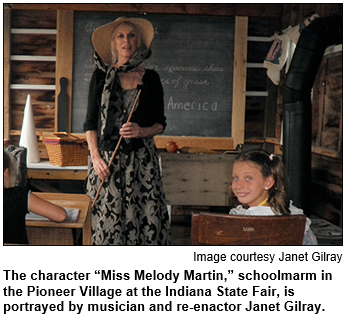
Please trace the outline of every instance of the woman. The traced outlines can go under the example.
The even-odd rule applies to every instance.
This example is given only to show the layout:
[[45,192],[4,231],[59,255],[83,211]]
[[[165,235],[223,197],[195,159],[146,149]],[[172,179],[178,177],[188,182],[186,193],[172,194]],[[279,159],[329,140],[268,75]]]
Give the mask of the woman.
[[[159,75],[151,70],[147,70],[140,64],[151,55],[150,45],[154,35],[152,23],[144,19],[122,17],[95,30],[92,36],[92,40],[95,51],[95,62],[97,67],[93,74],[90,84],[87,117],[84,127],[90,152],[87,183],[87,193],[93,201],[102,180],[104,181],[93,210],[92,221],[92,236],[94,245],[166,245],[170,243],[170,230],[169,217],[163,192],[157,152],[153,137],[163,132],[166,126],[166,119],[164,115],[163,91]],[[140,89],[139,102],[128,124],[126,121]],[[121,135],[123,139],[109,168],[109,162]]]

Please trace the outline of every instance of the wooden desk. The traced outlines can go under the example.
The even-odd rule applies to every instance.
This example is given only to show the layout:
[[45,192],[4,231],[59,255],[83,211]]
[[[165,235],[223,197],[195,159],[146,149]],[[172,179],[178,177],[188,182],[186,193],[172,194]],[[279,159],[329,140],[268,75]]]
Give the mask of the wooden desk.
[[58,223],[51,221],[41,221],[27,220],[26,223],[29,242],[30,244],[39,245],[73,245],[73,238],[72,229],[81,229],[83,236],[83,245],[91,245],[91,207],[92,203],[90,198],[86,195],[82,194],[38,193],[33,193],[41,198],[63,207],[74,208],[81,209],[78,218],[75,222],[66,222]]
[[87,176],[87,166],[69,166],[61,167],[50,164],[49,161],[41,161],[38,163],[27,163],[27,175],[28,179],[35,179],[64,180],[85,180]]

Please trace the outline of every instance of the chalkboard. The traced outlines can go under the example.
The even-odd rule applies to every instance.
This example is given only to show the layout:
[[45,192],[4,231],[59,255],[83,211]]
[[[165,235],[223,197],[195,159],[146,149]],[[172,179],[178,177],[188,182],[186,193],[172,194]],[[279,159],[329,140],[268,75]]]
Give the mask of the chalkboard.
[[[235,21],[234,17],[218,17],[175,15],[137,15],[137,17],[144,17],[153,23],[155,35],[152,45],[152,55],[144,67],[156,70],[160,75],[164,91],[165,113],[167,120],[167,126],[164,135],[171,136],[226,137],[231,137],[233,76],[234,44],[234,37]],[[74,23],[73,97],[72,116],[72,132],[82,132],[86,114],[89,80],[95,67],[93,61],[93,49],[91,43],[91,33],[98,27],[114,20],[119,16],[127,16],[136,17],[132,15],[100,12],[75,12]]]

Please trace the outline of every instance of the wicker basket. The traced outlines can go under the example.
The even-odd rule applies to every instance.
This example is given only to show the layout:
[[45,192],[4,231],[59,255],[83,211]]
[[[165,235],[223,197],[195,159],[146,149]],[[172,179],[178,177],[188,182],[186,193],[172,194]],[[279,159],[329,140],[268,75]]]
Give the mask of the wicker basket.
[[86,140],[77,137],[71,134],[65,133],[54,133],[54,136],[44,137],[44,141],[48,154],[50,164],[58,166],[86,166],[88,163],[88,148]]

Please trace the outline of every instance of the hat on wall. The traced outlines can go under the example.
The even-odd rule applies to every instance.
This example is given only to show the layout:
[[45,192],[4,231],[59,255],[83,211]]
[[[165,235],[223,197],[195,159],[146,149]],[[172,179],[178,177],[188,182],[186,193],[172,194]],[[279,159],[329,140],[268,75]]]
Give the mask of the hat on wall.
[[112,62],[111,45],[110,45],[113,32],[121,23],[126,22],[131,23],[136,26],[141,33],[141,37],[147,50],[149,48],[154,37],[154,32],[153,25],[148,20],[140,18],[135,18],[119,17],[114,21],[104,25],[98,28],[93,32],[92,37],[92,42],[95,50],[102,60],[106,65],[110,65]]

